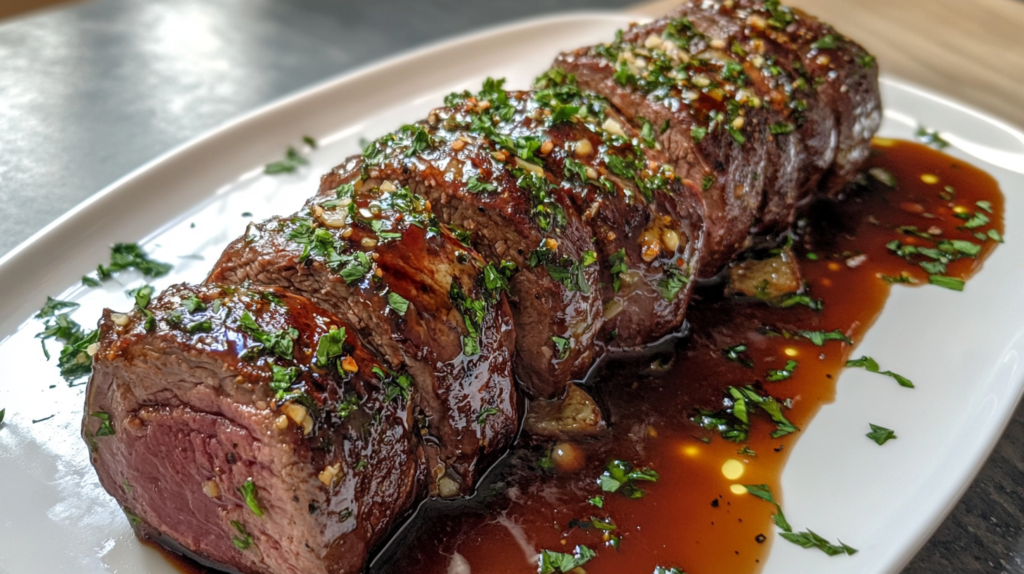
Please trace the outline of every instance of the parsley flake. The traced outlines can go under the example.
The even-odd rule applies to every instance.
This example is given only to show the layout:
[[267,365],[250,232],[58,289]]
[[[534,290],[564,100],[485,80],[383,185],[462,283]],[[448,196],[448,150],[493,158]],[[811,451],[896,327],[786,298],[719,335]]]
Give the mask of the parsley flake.
[[873,358],[867,356],[863,356],[857,359],[848,360],[845,367],[859,367],[863,368],[869,372],[891,377],[897,381],[902,386],[908,388],[914,388],[914,384],[907,378],[890,371],[881,371],[878,364]]
[[871,431],[865,435],[872,440],[876,442],[879,446],[884,445],[887,441],[898,438],[893,430],[873,424],[869,423]]

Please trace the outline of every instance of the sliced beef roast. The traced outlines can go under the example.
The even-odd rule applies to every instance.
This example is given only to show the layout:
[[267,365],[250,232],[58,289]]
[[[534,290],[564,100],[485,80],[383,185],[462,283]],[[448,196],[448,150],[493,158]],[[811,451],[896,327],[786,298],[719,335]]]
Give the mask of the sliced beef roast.
[[[775,0],[689,0],[665,18],[628,28],[612,42],[562,54],[530,91],[509,91],[490,78],[479,92],[453,93],[423,121],[389,133],[331,171],[299,214],[254,224],[227,248],[202,287],[175,286],[127,314],[104,311],[82,429],[102,484],[118,500],[138,532],[215,566],[248,574],[352,574],[363,569],[369,553],[424,496],[455,497],[472,493],[480,475],[513,440],[521,418],[513,373],[536,405],[525,431],[534,441],[599,436],[611,428],[586,390],[573,384],[605,349],[641,346],[681,327],[695,279],[715,276],[755,235],[775,233],[791,224],[798,205],[813,194],[836,194],[860,169],[881,118],[876,66],[871,55],[830,27]],[[757,276],[778,270],[778,266],[736,267],[729,289],[761,294]],[[799,274],[789,273],[787,285],[799,285]]]
[[690,0],[664,18],[623,31],[614,42],[561,54],[553,66],[575,76],[581,88],[605,96],[636,127],[651,124],[665,153],[675,162],[677,174],[704,188],[706,239],[699,270],[701,276],[714,275],[748,240],[751,234],[781,230],[791,223],[795,207],[821,184],[825,193],[835,192],[851,179],[866,158],[870,141],[881,120],[876,68],[870,55],[823,23],[774,1],[712,2]]
[[378,185],[381,180],[392,180],[407,186],[428,199],[437,218],[468,234],[470,244],[498,269],[517,270],[508,282],[516,329],[516,373],[531,395],[544,397],[560,395],[569,379],[583,376],[596,357],[594,340],[603,320],[592,232],[579,216],[565,190],[553,184],[543,168],[496,146],[489,139],[462,133],[437,133],[442,118],[436,110],[427,123],[406,126],[369,144],[361,157],[351,158],[328,175],[324,187],[344,183]]
[[426,200],[387,181],[374,186],[333,185],[328,201],[311,201],[301,215],[251,225],[244,236],[229,246],[211,272],[208,283],[275,285],[303,295],[346,320],[368,344],[382,353],[391,370],[407,369],[417,385],[416,413],[424,418],[424,444],[430,461],[431,493],[449,497],[471,492],[477,473],[508,445],[519,426],[512,372],[514,330],[503,290],[507,287],[501,271],[487,265],[430,216]]
[[533,397],[560,396],[569,380],[582,376],[596,355],[595,337],[612,346],[638,346],[680,327],[690,291],[689,277],[701,245],[700,191],[676,178],[647,131],[636,132],[601,98],[582,93],[564,73],[545,76],[543,89],[535,92],[507,92],[500,81],[488,80],[480,92],[453,94],[422,123],[405,127],[370,144],[361,158],[353,158],[335,170],[336,179],[322,189],[321,199],[331,199],[331,185],[345,183],[376,185],[381,179],[398,181],[430,199],[433,211],[441,220],[465,230],[470,243],[495,265],[514,265],[518,271],[511,279],[511,300],[517,328],[517,373]]
[[87,394],[83,431],[102,485],[119,502],[134,527],[144,536],[173,541],[175,546],[209,563],[250,574],[359,573],[368,552],[406,513],[423,488],[426,473],[413,406],[418,390],[375,358],[346,323],[307,300],[278,289],[251,289],[211,285],[198,287],[172,286],[146,308],[123,315],[106,310],[99,325],[100,337]]

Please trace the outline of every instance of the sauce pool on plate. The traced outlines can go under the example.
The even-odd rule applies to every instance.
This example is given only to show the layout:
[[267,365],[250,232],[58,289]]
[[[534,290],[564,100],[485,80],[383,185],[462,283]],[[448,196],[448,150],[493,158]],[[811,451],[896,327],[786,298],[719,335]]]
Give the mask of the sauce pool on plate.
[[[804,289],[799,295],[772,295],[768,287],[740,296],[723,283],[701,287],[688,311],[689,334],[652,347],[652,353],[604,361],[586,387],[602,407],[609,429],[601,435],[556,444],[521,436],[520,443],[489,475],[473,498],[455,503],[429,502],[375,560],[371,572],[415,572],[427,574],[492,574],[570,571],[578,566],[588,574],[632,572],[707,574],[750,574],[759,572],[772,544],[785,544],[773,519],[777,507],[764,499],[768,491],[785,508],[779,480],[790,450],[819,408],[835,399],[835,383],[855,348],[881,311],[894,284],[960,290],[1003,238],[1003,199],[995,179],[971,165],[918,143],[878,138],[863,178],[838,202],[822,201],[810,206],[785,254],[797,260]],[[854,550],[832,537],[818,545],[838,555]],[[886,441],[886,429],[876,429],[865,440]],[[854,364],[875,371],[887,370],[867,359]],[[914,384],[894,374],[879,373],[898,385]],[[779,248],[758,253],[760,259],[779,258]],[[794,537],[816,525],[793,524]]]

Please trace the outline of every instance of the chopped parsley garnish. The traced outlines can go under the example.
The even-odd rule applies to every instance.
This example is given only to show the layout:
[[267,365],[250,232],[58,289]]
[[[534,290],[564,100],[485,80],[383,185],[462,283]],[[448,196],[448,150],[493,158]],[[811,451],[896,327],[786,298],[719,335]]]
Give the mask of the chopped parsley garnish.
[[773,520],[779,528],[790,533],[792,529],[785,517],[782,511],[780,504],[775,500],[770,488],[768,485],[761,484],[759,485],[743,485],[749,494],[768,502],[776,507],[777,513],[772,516]]
[[350,285],[358,281],[368,273],[372,267],[371,259],[363,252],[357,252],[351,255],[344,255],[339,258],[343,266],[339,272],[342,278]]
[[794,124],[787,122],[780,122],[771,125],[769,129],[771,134],[776,135],[781,135],[788,134],[796,130]]
[[70,384],[75,380],[91,374],[92,358],[88,351],[91,345],[98,342],[99,330],[94,330],[86,335],[78,334],[83,338],[69,340],[62,350],[58,362],[61,376]]
[[109,414],[104,412],[96,412],[89,415],[100,420],[100,425],[96,432],[93,436],[98,437],[111,436],[115,435],[115,430],[113,423]]
[[817,346],[823,346],[826,341],[840,341],[850,345],[854,343],[852,341],[839,330],[834,330],[829,332],[821,331],[814,331],[800,330],[798,335],[810,341]]
[[565,574],[593,559],[597,555],[594,551],[585,546],[580,545],[575,547],[573,554],[557,552],[548,550],[542,550],[539,559],[539,565],[538,570],[539,574]]
[[2,424],[6,413],[6,409],[4,408],[5,409],[0,409],[0,424]]
[[498,414],[500,412],[497,408],[493,407],[487,407],[482,409],[481,409],[477,417],[477,421],[478,425],[483,426],[486,424],[486,419],[491,416]]
[[879,364],[872,358],[867,356],[863,356],[859,358],[847,361],[846,367],[859,367],[863,368],[869,372],[891,377],[897,381],[901,386],[909,388],[914,388],[914,384],[907,378],[890,371],[880,371]]
[[775,307],[786,308],[792,307],[798,305],[802,305],[819,312],[823,306],[823,301],[811,298],[808,294],[789,294],[766,300],[771,305]]
[[300,166],[309,164],[307,159],[300,154],[294,147],[289,146],[286,151],[284,159],[274,162],[266,164],[264,168],[264,173],[268,175],[274,175],[286,173],[294,173]]
[[884,427],[869,423],[871,431],[865,435],[879,445],[884,445],[887,441],[898,438],[893,430]]
[[126,506],[121,508],[128,519],[130,524],[134,526],[142,523],[142,519],[136,514],[132,511]]
[[773,515],[773,519],[780,530],[780,537],[805,548],[817,548],[830,556],[842,554],[853,555],[858,551],[840,541],[839,545],[834,545],[810,530],[794,533],[792,527],[784,517],[781,507],[774,497],[769,486],[763,484],[759,485],[744,485],[748,493],[768,502],[776,507],[777,513]]
[[159,277],[167,274],[173,267],[172,265],[150,259],[143,249],[134,243],[116,243],[111,250],[111,261],[109,266],[98,265],[97,272],[100,279],[108,279],[115,272],[133,268],[139,270],[145,277]]
[[205,319],[200,321],[191,323],[186,326],[186,331],[191,334],[200,333],[208,333],[212,331],[212,323],[209,319]]
[[240,550],[245,550],[251,547],[253,543],[252,536],[248,534],[244,527],[240,522],[232,520],[231,524],[239,534],[239,536],[232,536],[232,541],[236,548]]
[[621,249],[609,256],[608,263],[611,265],[609,271],[613,279],[613,288],[616,293],[621,289],[621,275],[629,270],[626,261],[625,249],[621,247]]
[[135,302],[135,306],[144,316],[144,327],[148,332],[156,327],[156,320],[154,316],[147,308],[155,289],[151,285],[146,285],[135,290],[129,291],[128,295],[134,297]]
[[587,503],[599,508],[603,508],[604,504],[604,497],[600,495],[588,499]]
[[653,125],[645,119],[641,117],[640,119],[643,124],[641,131],[640,137],[646,147],[651,148],[655,148],[655,135]]
[[35,316],[38,319],[43,319],[52,317],[59,311],[66,309],[72,309],[77,308],[81,305],[75,302],[59,300],[49,296],[47,296],[47,300],[43,307],[39,310]]
[[98,280],[93,278],[86,275],[81,278],[82,284],[88,287],[98,287],[102,284]]
[[833,49],[837,48],[838,44],[837,40],[835,36],[831,34],[827,34],[811,44],[811,47],[817,49]]
[[344,348],[346,337],[346,331],[345,327],[331,329],[328,333],[321,336],[318,341],[316,353],[316,365],[322,368],[328,368],[331,359],[335,358],[344,354]]
[[292,360],[294,356],[294,340],[298,338],[299,333],[293,326],[285,330],[270,332],[263,330],[255,321],[248,311],[245,311],[239,320],[242,330],[252,336],[259,344],[259,349],[286,360]]
[[930,130],[923,126],[919,125],[914,135],[917,140],[924,144],[929,145],[937,149],[944,149],[950,146],[949,142],[942,138],[939,132],[935,130]]
[[914,283],[914,279],[904,272],[901,272],[899,276],[880,275],[880,278],[884,281],[888,283],[903,283],[907,284]]
[[289,367],[287,368],[276,365],[271,365],[272,371],[272,379],[269,386],[275,393],[275,398],[280,401],[284,399],[292,385],[299,376],[300,372],[297,367]]
[[181,301],[182,306],[190,313],[205,311],[206,307],[205,303],[195,295],[191,295]]
[[702,180],[701,187],[702,190],[706,191],[712,187],[716,181],[716,177],[710,174],[704,176]]
[[691,126],[690,134],[692,138],[695,143],[700,143],[704,138],[708,132],[707,128],[696,124]]
[[71,384],[76,380],[91,373],[92,359],[88,351],[90,346],[98,342],[99,330],[87,332],[66,313],[55,314],[60,310],[75,308],[79,304],[57,300],[49,297],[46,304],[35,316],[44,319],[44,330],[35,336],[40,339],[44,354],[49,361],[50,355],[44,342],[48,339],[54,339],[64,344],[58,360],[60,373],[67,383]]
[[390,402],[396,398],[400,398],[406,402],[409,398],[413,384],[413,380],[412,376],[406,373],[402,373],[386,372],[382,368],[376,366],[371,370],[378,378],[381,382],[382,387],[385,391],[384,403]]
[[265,514],[258,501],[256,486],[253,480],[250,477],[242,486],[237,488],[237,490],[242,497],[249,508],[256,516],[261,517]]
[[390,291],[387,295],[388,306],[400,316],[404,317],[410,305],[409,301],[394,291]]
[[534,267],[543,265],[552,279],[562,284],[570,291],[577,291],[586,294],[590,293],[590,287],[586,277],[584,269],[596,262],[596,253],[592,251],[584,253],[582,260],[577,261],[566,255],[556,260],[554,252],[546,247],[544,242],[535,250],[529,256],[529,266]]
[[728,387],[723,409],[717,412],[713,411],[700,410],[693,421],[708,430],[717,431],[723,439],[738,443],[746,441],[749,436],[750,426],[750,415],[756,407],[768,415],[777,428],[771,434],[772,438],[777,438],[800,430],[786,418],[782,411],[783,407],[789,408],[789,401],[781,402],[769,395],[762,395],[752,384],[742,387]]
[[491,183],[478,180],[478,176],[474,175],[467,180],[467,190],[473,193],[492,192],[497,190],[497,185]]
[[976,212],[972,213],[956,213],[955,216],[959,218],[968,220],[961,226],[968,229],[974,229],[985,225],[990,222],[990,218],[982,212]]
[[647,493],[635,484],[642,481],[655,482],[659,479],[658,473],[653,470],[646,468],[637,469],[627,461],[615,459],[608,463],[605,470],[598,479],[598,484],[604,492],[619,493],[631,499],[637,499],[642,497]]
[[493,303],[498,301],[501,292],[508,292],[509,288],[508,280],[514,275],[517,270],[517,266],[513,263],[508,261],[502,261],[497,267],[490,263],[485,266],[483,272],[483,286],[488,296],[488,300]]
[[966,283],[962,280],[957,278],[940,275],[929,275],[929,283],[937,286],[956,291],[963,291]]
[[689,279],[683,271],[677,266],[669,264],[665,266],[662,277],[657,283],[656,288],[660,295],[667,301],[672,302],[678,294],[688,283]]
[[358,396],[353,394],[346,397],[346,399],[338,404],[337,413],[339,419],[345,419],[353,412],[358,409],[360,403]]
[[560,336],[552,336],[551,339],[554,344],[556,352],[556,356],[559,360],[563,360],[568,357],[572,347],[571,340]]
[[833,544],[819,535],[808,529],[806,531],[797,533],[789,532],[783,532],[779,535],[785,539],[804,548],[817,548],[829,556],[834,556],[843,554],[852,555],[859,551],[839,541],[839,545]]
[[748,349],[746,345],[742,344],[722,349],[723,355],[729,360],[748,368],[753,368],[753,363],[746,354]]
[[463,291],[461,285],[453,279],[449,293],[449,297],[455,308],[462,315],[468,334],[462,337],[463,351],[467,356],[474,356],[480,353],[479,339],[482,323],[486,313],[486,301],[471,298]]
[[793,373],[798,366],[798,362],[794,360],[788,360],[782,369],[776,369],[767,371],[765,379],[770,382],[777,382],[787,380],[792,377]]
[[570,180],[570,176],[575,176],[576,179],[581,182],[585,182],[588,180],[587,171],[587,166],[584,164],[572,158],[566,158],[563,165],[566,178]]
[[687,574],[678,567],[664,567],[659,565],[654,568],[653,574]]

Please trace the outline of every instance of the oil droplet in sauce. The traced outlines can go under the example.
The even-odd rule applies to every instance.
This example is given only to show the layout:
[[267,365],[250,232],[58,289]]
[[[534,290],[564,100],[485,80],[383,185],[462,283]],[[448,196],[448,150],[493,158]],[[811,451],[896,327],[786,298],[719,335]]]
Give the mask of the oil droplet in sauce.
[[[729,387],[775,398],[785,419],[799,430],[805,428],[822,405],[835,400],[835,383],[853,348],[838,337],[823,341],[799,332],[835,333],[858,343],[878,316],[894,284],[955,287],[978,271],[1003,234],[1003,197],[991,176],[966,163],[917,143],[878,138],[862,180],[840,201],[814,203],[796,229],[794,247],[808,294],[807,301],[821,310],[800,303],[782,309],[754,299],[725,297],[720,285],[701,289],[687,313],[691,333],[649,354],[606,361],[587,389],[597,398],[610,424],[608,434],[575,443],[584,456],[579,472],[554,472],[550,457],[553,442],[531,442],[528,436],[489,474],[475,497],[457,503],[429,501],[375,561],[370,571],[447,574],[451,555],[475,574],[524,574],[538,571],[537,555],[544,550],[571,554],[579,544],[597,553],[584,567],[587,574],[652,573],[656,566],[679,568],[691,574],[751,574],[759,572],[772,543],[788,544],[775,536],[774,506],[749,493],[743,485],[767,485],[785,508],[785,495],[779,487],[781,472],[800,431],[779,434],[782,427],[749,400],[745,438],[698,426],[701,410],[711,416],[736,407]],[[636,479],[609,493],[610,482],[599,479],[612,459],[657,473],[657,481]],[[741,361],[729,360],[723,350],[745,344]]]

